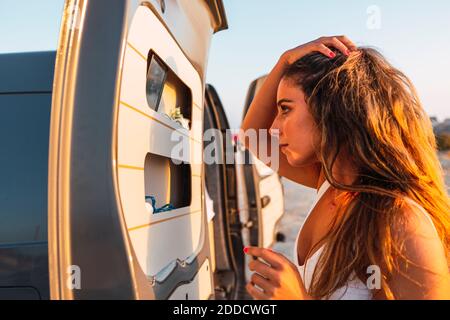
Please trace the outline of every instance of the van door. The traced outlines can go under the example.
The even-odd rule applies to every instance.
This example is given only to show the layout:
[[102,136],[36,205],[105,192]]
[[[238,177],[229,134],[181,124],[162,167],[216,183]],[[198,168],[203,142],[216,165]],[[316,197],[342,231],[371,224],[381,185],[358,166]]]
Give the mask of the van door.
[[207,227],[203,206],[202,151],[203,92],[202,79],[169,32],[148,7],[142,5],[136,12],[128,36],[124,62],[121,87],[117,137],[118,187],[128,233],[140,267],[155,288],[158,299],[208,299],[213,293]]
[[[249,230],[249,245],[268,248],[272,246],[275,241],[284,241],[284,235],[275,232],[278,222],[284,213],[284,202],[283,187],[279,175],[246,149],[243,148],[237,151],[243,153],[242,158],[245,159],[244,169],[245,179],[245,184],[248,200],[248,220],[245,224]],[[247,96],[244,107],[243,118],[244,118],[253,98],[266,78],[264,76],[253,81],[248,89]]]
[[123,27],[125,23],[128,1],[110,0],[106,12],[103,2],[68,0],[65,4],[55,66],[50,124],[48,188],[48,230],[50,299],[133,299],[138,296],[135,291],[136,284],[131,256],[117,195],[115,191],[115,175],[114,150],[112,139],[117,82],[120,66]]
[[[214,295],[207,219],[204,207],[204,190],[202,158],[203,92],[204,88],[202,72],[211,34],[226,24],[216,25],[204,1],[165,1],[110,0],[106,11],[103,1],[68,0],[66,6],[56,64],[50,135],[49,184],[49,251],[51,298],[56,299],[210,299]],[[175,29],[168,31],[171,24]]]
[[206,88],[205,97],[204,132],[205,180],[207,191],[213,202],[214,215],[211,220],[211,246],[214,252],[213,266],[215,290],[215,296],[217,300],[232,300],[249,299],[248,294],[245,289],[245,259],[243,251],[242,224],[238,208],[239,196],[239,188],[237,180],[238,165],[235,158],[236,151],[232,133],[222,104],[218,94],[213,86],[208,84]]

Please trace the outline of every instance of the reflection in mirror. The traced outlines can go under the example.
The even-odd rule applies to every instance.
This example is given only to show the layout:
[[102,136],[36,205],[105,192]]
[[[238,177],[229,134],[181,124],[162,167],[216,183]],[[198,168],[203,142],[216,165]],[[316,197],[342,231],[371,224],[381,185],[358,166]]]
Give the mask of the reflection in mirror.
[[167,72],[165,67],[154,54],[151,57],[150,64],[148,68],[147,76],[146,91],[147,100],[149,107],[158,112],[158,107],[167,74]]

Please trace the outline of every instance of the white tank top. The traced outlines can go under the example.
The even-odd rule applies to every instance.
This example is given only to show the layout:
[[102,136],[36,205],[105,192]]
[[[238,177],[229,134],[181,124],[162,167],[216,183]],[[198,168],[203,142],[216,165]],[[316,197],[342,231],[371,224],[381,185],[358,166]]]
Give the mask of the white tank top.
[[[353,272],[349,278],[345,286],[338,289],[331,295],[329,299],[336,300],[365,300],[372,299],[372,293],[365,284],[358,278],[354,272]],[[293,260],[298,269],[305,286],[306,290],[308,290],[311,282],[313,273],[321,253],[323,251],[324,245],[323,245],[311,256],[305,260],[304,265],[299,266],[297,245],[299,236],[302,228],[300,228],[295,241],[293,256]],[[317,191],[317,195],[305,219],[305,223],[313,209],[321,197],[330,186],[329,182],[325,180]],[[431,218],[424,208],[410,198],[405,197],[405,200],[419,208],[422,213],[424,213],[433,227],[437,236],[437,231]]]
[[[330,299],[335,300],[367,300],[372,298],[371,292],[363,282],[353,273],[346,285],[337,290],[331,295]],[[294,262],[298,269],[307,291],[309,288],[314,270],[324,246],[323,244],[309,259],[305,260],[304,265],[299,266],[297,245],[299,236],[302,228],[300,228],[295,241],[293,256]],[[305,223],[311,212],[321,197],[330,186],[329,182],[325,180],[317,191],[317,195],[305,219]]]

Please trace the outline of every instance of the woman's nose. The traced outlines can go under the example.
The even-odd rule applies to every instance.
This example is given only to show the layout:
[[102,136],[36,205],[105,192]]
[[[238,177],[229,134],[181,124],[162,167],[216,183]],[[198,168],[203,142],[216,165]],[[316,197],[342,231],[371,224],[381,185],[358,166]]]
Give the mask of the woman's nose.
[[279,130],[280,129],[275,129],[271,127],[269,130],[269,134],[274,137],[279,138],[280,135]]
[[277,119],[276,118],[269,129],[269,134],[274,137],[279,138],[279,137],[281,133],[280,127],[279,127]]

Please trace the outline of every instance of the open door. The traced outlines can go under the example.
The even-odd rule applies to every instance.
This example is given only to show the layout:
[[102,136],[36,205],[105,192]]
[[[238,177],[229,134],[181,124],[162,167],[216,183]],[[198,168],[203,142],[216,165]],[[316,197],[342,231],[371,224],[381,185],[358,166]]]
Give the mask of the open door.
[[[243,148],[237,151],[242,153],[241,156],[245,161],[243,168],[243,172],[245,180],[248,208],[245,208],[245,202],[243,205],[246,210],[241,210],[245,213],[248,209],[248,220],[243,224],[247,226],[249,235],[249,245],[268,248],[272,246],[275,241],[284,241],[284,236],[280,233],[276,233],[277,224],[284,213],[284,198],[283,187],[279,175],[246,149]],[[265,76],[253,81],[248,89],[247,96],[244,107],[243,118],[244,118],[253,98],[265,80]]]
[[[170,1],[109,0],[107,7],[103,1],[67,0],[64,15],[56,61],[50,130],[48,203],[50,292],[53,299],[212,299],[214,295],[208,225],[204,203],[204,175],[201,161],[204,90],[204,78],[210,40],[213,33],[226,28],[226,21],[221,1],[186,0]],[[181,138],[183,150],[176,148]]]
[[245,259],[243,251],[242,225],[238,209],[239,193],[239,188],[237,184],[237,167],[235,159],[235,146],[232,140],[232,134],[223,106],[217,93],[213,86],[208,84],[206,87],[205,98],[204,127],[204,147],[205,156],[210,156],[210,161],[205,161],[205,185],[208,193],[213,203],[214,215],[210,221],[211,242],[214,254],[213,264],[215,291],[216,300],[238,300],[250,298],[245,289]]

